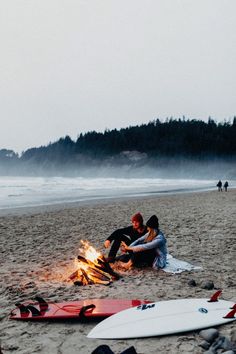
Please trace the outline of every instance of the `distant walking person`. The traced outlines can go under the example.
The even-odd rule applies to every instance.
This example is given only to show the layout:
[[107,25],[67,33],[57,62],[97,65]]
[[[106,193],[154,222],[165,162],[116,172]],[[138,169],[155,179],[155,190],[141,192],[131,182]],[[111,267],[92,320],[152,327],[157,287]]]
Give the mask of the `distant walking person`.
[[224,189],[226,193],[229,185],[227,180],[224,184]]
[[222,182],[220,179],[216,186],[218,187],[218,191],[222,191]]

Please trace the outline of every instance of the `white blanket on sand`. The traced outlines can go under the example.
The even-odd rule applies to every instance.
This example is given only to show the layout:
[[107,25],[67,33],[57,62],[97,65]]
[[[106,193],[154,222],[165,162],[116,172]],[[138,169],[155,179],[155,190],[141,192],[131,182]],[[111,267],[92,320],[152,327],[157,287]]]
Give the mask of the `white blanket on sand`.
[[177,274],[175,273],[180,273],[184,271],[186,271],[199,270],[203,268],[199,266],[195,266],[187,262],[179,260],[168,254],[167,257],[167,261],[166,268],[165,266],[162,270],[168,273]]

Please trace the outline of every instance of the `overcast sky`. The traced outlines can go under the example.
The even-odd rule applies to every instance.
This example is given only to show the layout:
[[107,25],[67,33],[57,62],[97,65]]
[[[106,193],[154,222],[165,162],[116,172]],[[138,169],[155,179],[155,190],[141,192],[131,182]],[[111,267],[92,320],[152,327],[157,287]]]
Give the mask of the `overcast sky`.
[[232,118],[236,113],[236,0],[231,0],[0,0],[0,41],[1,45],[0,68],[0,148],[9,148],[19,152],[30,147],[44,145],[68,134],[74,140],[82,132],[118,128],[144,123],[157,118],[163,120],[167,117],[185,117],[206,120],[210,116],[218,121]]

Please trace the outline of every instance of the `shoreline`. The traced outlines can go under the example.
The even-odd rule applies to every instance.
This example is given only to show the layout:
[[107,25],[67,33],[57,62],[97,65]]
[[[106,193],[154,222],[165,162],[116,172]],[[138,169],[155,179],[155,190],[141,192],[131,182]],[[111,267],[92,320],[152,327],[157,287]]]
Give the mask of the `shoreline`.
[[[0,217],[15,215],[19,215],[39,213],[59,211],[65,209],[77,208],[85,206],[92,206],[100,204],[105,204],[130,200],[136,200],[162,197],[175,195],[179,195],[204,193],[217,192],[214,187],[206,189],[200,187],[195,189],[182,189],[166,191],[150,192],[142,192],[138,194],[117,196],[113,196],[90,198],[91,199],[73,201],[59,202],[44,204],[28,206],[20,206],[16,207],[0,208]],[[233,186],[230,190],[236,190]],[[230,191],[226,192],[229,193]]]
[[[70,301],[82,299],[108,298],[141,299],[155,301],[184,298],[208,298],[218,289],[224,289],[222,299],[236,302],[235,259],[235,241],[236,229],[235,220],[236,190],[231,189],[228,193],[215,191],[196,193],[188,193],[117,200],[89,205],[81,205],[55,210],[40,211],[0,217],[0,243],[2,251],[0,262],[1,266],[0,293],[1,308],[0,321],[1,344],[3,353],[14,352],[21,354],[39,353],[90,354],[98,345],[105,344],[103,340],[88,339],[86,336],[96,323],[40,322],[26,322],[9,320],[8,316],[15,303],[32,299],[37,295],[54,302]],[[161,229],[166,235],[169,253],[176,258],[202,267],[202,270],[185,272],[174,275],[164,274],[151,268],[135,269],[122,273],[123,278],[107,286],[99,285],[92,285],[81,287],[76,286],[67,278],[76,268],[74,260],[78,254],[81,239],[87,240],[91,245],[106,255],[107,251],[103,247],[104,242],[111,232],[120,227],[124,227],[130,224],[130,217],[137,211],[142,212],[145,222],[153,213],[158,215]],[[173,335],[141,339],[113,340],[105,341],[116,354],[133,345],[139,354],[156,354],[157,350],[163,354],[171,353],[184,354],[192,353],[197,354],[205,352],[199,346],[201,339],[198,331]],[[235,322],[218,327],[220,334],[229,337],[235,333]],[[203,289],[203,284],[208,281],[214,282],[214,290]],[[195,280],[196,286],[189,286],[190,280]]]

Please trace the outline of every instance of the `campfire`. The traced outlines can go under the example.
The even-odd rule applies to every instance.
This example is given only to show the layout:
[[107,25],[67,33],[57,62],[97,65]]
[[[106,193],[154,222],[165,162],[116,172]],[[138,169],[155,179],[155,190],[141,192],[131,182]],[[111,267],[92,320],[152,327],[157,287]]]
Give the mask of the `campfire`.
[[80,254],[78,256],[76,261],[78,269],[72,274],[71,273],[70,279],[75,283],[73,284],[78,285],[99,284],[108,285],[115,280],[118,280],[120,277],[120,275],[113,271],[109,264],[106,260],[105,257],[87,242],[82,240],[81,242],[82,246],[79,250]]

